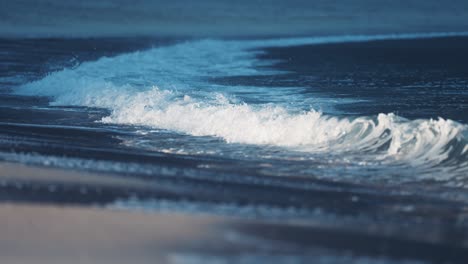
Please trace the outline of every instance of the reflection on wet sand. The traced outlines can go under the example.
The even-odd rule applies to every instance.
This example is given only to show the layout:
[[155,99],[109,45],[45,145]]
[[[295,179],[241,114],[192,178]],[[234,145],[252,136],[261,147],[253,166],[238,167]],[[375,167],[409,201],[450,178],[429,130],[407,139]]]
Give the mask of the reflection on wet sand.
[[[11,163],[0,163],[0,216],[0,255],[5,263],[70,263],[297,263],[390,263],[430,263],[435,260],[452,263],[464,263],[468,257],[463,220],[466,214],[461,204],[406,195],[391,199],[382,195],[356,193],[351,199],[356,205],[340,211],[328,206],[316,211],[305,208],[302,215],[293,210],[295,204],[290,200],[290,206],[282,208],[281,204],[265,206],[254,199],[247,205],[232,201],[233,197],[224,197],[229,204],[199,200],[179,200],[185,196],[159,182],[108,174],[102,174],[29,166]],[[342,199],[343,191],[318,192],[311,189],[307,192],[325,204],[347,207],[346,202]],[[381,216],[361,215],[362,211],[380,212]],[[274,210],[280,210],[281,220],[275,217]],[[136,203],[127,208],[125,202],[130,196],[129,202]],[[379,203],[379,207],[371,206],[372,202]],[[234,187],[227,185],[226,191]],[[234,193],[241,193],[244,187]]]

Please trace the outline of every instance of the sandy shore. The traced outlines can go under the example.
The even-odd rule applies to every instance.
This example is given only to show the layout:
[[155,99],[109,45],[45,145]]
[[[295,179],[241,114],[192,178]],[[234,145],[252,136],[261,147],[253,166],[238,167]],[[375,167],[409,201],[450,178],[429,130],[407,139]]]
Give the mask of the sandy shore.
[[[150,213],[136,210],[110,209],[106,205],[121,195],[151,193],[157,196],[159,191],[157,181],[146,181],[142,179],[61,169],[29,166],[12,163],[0,163],[1,200],[0,205],[0,259],[2,263],[71,263],[290,263],[396,263],[416,263],[407,261],[449,261],[453,263],[466,263],[468,256],[463,226],[454,222],[447,222],[453,217],[442,212],[439,206],[418,208],[410,217],[406,213],[396,214],[402,220],[390,220],[366,219],[364,212],[358,206],[354,220],[348,216],[337,215],[327,220],[323,215],[311,216],[295,221],[281,221],[264,217],[252,219],[207,212],[196,213],[188,211],[154,211]],[[332,206],[338,194],[328,194],[328,204]],[[425,213],[428,219],[415,223],[409,222],[422,217]],[[440,210],[433,216],[431,210]]]
[[198,245],[211,242],[214,234],[209,228],[221,221],[210,217],[185,217],[181,215],[154,215],[94,209],[93,208],[41,206],[2,204],[0,208],[0,233],[0,254],[2,263],[71,263],[170,263],[170,253],[176,245],[180,248],[194,246],[193,241]]

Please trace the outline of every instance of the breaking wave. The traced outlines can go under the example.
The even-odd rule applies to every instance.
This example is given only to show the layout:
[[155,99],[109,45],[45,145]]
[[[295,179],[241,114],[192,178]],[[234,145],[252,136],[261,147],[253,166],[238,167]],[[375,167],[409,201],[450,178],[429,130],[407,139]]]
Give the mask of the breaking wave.
[[[248,87],[213,84],[208,79],[217,77],[282,74],[280,72],[259,67],[273,65],[273,61],[257,60],[261,47],[378,40],[400,38],[414,38],[450,36],[455,33],[437,34],[389,35],[332,37],[251,41],[202,40],[181,43],[171,46],[157,48],[84,63],[76,67],[54,72],[42,79],[22,86],[18,89],[17,94],[50,97],[53,105],[74,105],[105,108],[112,112],[101,121],[107,123],[141,125],[170,130],[195,136],[208,136],[219,137],[229,143],[238,143],[279,146],[305,152],[340,154],[345,158],[346,154],[361,155],[367,159],[389,162],[404,162],[415,166],[432,167],[441,165],[451,172],[468,173],[468,162],[467,125],[440,118],[436,120],[408,120],[390,113],[367,117],[349,118],[327,115],[315,110],[314,102],[306,100],[294,91],[301,91],[301,87],[274,89],[263,87]],[[268,98],[270,103],[245,103],[245,99],[236,93],[241,90],[250,91],[250,96]],[[278,102],[296,102],[302,107],[293,107]],[[303,111],[303,105],[310,105],[309,110]]]

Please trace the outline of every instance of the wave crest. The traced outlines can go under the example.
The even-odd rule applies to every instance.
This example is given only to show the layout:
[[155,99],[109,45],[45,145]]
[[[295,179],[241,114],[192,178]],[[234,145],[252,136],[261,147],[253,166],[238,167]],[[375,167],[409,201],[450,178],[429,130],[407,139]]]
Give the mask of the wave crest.
[[[228,142],[285,147],[304,152],[349,154],[355,156],[362,156],[362,160],[409,163],[419,167],[431,168],[444,164],[440,169],[468,173],[467,126],[440,118],[436,120],[408,120],[393,114],[382,114],[372,117],[347,118],[326,115],[314,110],[302,112],[298,109],[290,109],[278,104],[250,104],[234,102],[225,95],[238,88],[211,84],[204,77],[240,76],[260,74],[280,74],[274,71],[260,70],[254,66],[272,64],[272,62],[256,60],[254,49],[265,46],[295,45],[347,41],[364,41],[399,38],[394,35],[386,36],[378,35],[373,37],[314,38],[269,41],[222,41],[210,40],[181,43],[173,46],[156,48],[146,51],[121,55],[114,58],[103,58],[94,62],[87,62],[73,69],[67,69],[53,73],[41,80],[24,85],[16,92],[24,95],[47,96],[53,98],[52,104],[90,106],[110,109],[112,113],[101,121],[109,123],[140,125],[176,131],[196,136],[212,136],[221,138]],[[402,35],[401,38],[438,36],[424,35]],[[270,92],[274,90],[281,96],[289,96],[280,93],[285,89],[266,89]],[[266,96],[275,96],[275,94],[263,94]]]
[[376,117],[342,118],[324,115],[314,110],[300,113],[292,113],[280,106],[257,106],[231,103],[227,98],[218,94],[209,100],[199,101],[188,96],[179,95],[155,87],[149,91],[128,95],[125,99],[120,94],[111,115],[101,121],[109,123],[140,125],[172,130],[196,136],[213,136],[221,138],[230,143],[238,143],[292,147],[297,150],[311,152],[358,153],[365,155],[374,154],[375,158],[383,160],[390,157],[395,160],[404,160],[417,165],[429,164],[433,165],[448,162],[467,165],[466,126],[453,121],[440,118],[438,120],[424,119],[410,121],[392,114],[380,114]]

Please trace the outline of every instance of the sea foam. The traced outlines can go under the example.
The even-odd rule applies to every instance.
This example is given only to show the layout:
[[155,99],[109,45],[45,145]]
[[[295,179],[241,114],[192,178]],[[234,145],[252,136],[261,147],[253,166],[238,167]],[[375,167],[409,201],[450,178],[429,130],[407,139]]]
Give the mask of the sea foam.
[[[345,118],[323,114],[314,109],[313,102],[308,110],[286,106],[275,101],[300,101],[305,99],[297,95],[286,95],[287,88],[275,89],[264,87],[246,87],[212,84],[209,79],[218,77],[283,74],[278,71],[259,66],[270,66],[276,62],[256,59],[262,47],[363,41],[467,35],[466,33],[442,33],[438,34],[418,34],[332,37],[267,40],[247,40],[243,41],[209,40],[192,41],[131,53],[84,63],[76,67],[51,73],[43,79],[24,85],[17,90],[17,94],[50,97],[53,105],[74,105],[105,108],[112,112],[101,121],[107,123],[140,125],[170,130],[195,136],[211,136],[221,138],[227,142],[286,147],[305,152],[346,154],[350,153],[366,155],[366,159],[399,161],[428,167],[446,163],[451,170],[467,171],[468,163],[467,126],[441,117],[437,120],[408,120],[390,113],[367,117]],[[258,93],[254,96],[270,98],[270,104],[248,104],[236,98],[236,91],[242,89]],[[302,87],[290,87],[293,91]]]

